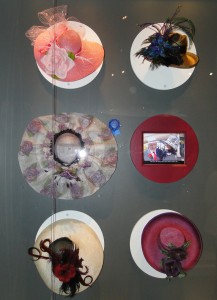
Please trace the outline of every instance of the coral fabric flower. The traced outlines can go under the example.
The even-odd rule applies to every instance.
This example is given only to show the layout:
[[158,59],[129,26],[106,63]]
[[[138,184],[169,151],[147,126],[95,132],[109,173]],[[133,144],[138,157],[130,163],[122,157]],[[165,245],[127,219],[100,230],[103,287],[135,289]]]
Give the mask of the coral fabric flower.
[[65,79],[69,70],[73,68],[75,64],[73,60],[69,57],[67,51],[64,49],[59,47],[56,43],[52,43],[51,46],[45,55],[41,58],[41,62],[44,64],[45,68],[45,72],[50,75],[54,75],[58,77],[60,79]]
[[62,282],[68,282],[73,278],[74,278],[76,274],[76,270],[74,266],[70,264],[62,264],[64,265],[58,264],[53,268],[53,272],[56,277]]

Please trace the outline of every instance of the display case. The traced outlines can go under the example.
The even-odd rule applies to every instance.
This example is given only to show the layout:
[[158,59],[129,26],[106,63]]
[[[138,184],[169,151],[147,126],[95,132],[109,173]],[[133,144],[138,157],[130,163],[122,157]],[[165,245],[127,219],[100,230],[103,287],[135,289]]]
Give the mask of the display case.
[[[1,278],[1,299],[13,300],[64,299],[62,295],[57,294],[48,288],[37,271],[27,249],[34,245],[36,235],[41,224],[51,216],[63,211],[75,211],[87,215],[97,223],[104,237],[104,258],[101,272],[91,287],[77,294],[74,299],[109,300],[175,299],[180,300],[216,300],[217,264],[216,258],[217,248],[217,215],[216,192],[217,167],[215,154],[217,149],[216,134],[216,122],[217,100],[216,77],[217,71],[216,58],[217,42],[215,37],[217,4],[215,0],[182,1],[179,16],[192,20],[196,29],[193,45],[200,61],[193,69],[184,70],[188,80],[170,88],[153,73],[153,82],[163,84],[162,88],[155,88],[139,79],[133,68],[131,51],[135,38],[144,30],[137,25],[145,22],[156,23],[163,23],[168,16],[172,16],[179,3],[175,1],[161,0],[148,1],[144,0],[106,1],[87,0],[81,1],[29,1],[25,0],[7,1],[3,0],[1,11],[1,79],[0,83],[1,143],[0,150],[1,180],[0,184],[1,196],[0,228],[1,246],[0,262],[2,271]],[[108,136],[112,136],[113,156],[108,153],[104,161],[98,148],[92,145],[96,163],[112,165],[108,180],[86,196],[66,199],[37,192],[24,178],[17,155],[31,149],[21,144],[24,132],[31,121],[41,116],[55,116],[74,113],[90,116],[104,124],[105,128],[100,138],[104,138],[103,146],[109,144]],[[92,78],[79,86],[59,86],[52,80],[48,81],[42,74],[37,66],[30,40],[24,34],[33,25],[42,26],[37,13],[58,5],[68,5],[68,16],[73,17],[96,33],[104,50],[103,62]],[[174,278],[170,281],[150,276],[138,268],[131,254],[130,238],[135,225],[145,214],[156,210],[166,210],[178,212],[193,222],[200,232],[203,243],[202,253],[196,265],[190,270],[185,278]],[[157,137],[166,142],[171,135],[179,136],[179,159],[164,163],[147,163],[142,154],[150,138],[162,134],[166,136]],[[118,128],[111,128],[112,120],[117,120]],[[149,170],[145,174],[138,171],[138,163],[143,170]],[[166,115],[172,121],[172,125],[164,119]],[[159,144],[163,149],[165,144]],[[159,123],[159,116],[163,116]]]

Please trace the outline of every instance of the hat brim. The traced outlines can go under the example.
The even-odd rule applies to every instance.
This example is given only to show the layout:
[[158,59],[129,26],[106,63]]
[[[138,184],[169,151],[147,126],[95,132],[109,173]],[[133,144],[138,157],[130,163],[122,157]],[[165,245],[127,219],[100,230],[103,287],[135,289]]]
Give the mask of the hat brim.
[[[52,216],[43,223],[37,234],[34,247],[40,248],[39,244],[41,240],[50,239],[53,241],[62,237],[68,237],[79,249],[79,257],[83,258],[83,265],[88,267],[89,271],[89,275],[93,277],[93,282],[97,279],[102,269],[104,256],[103,252],[104,246],[104,241],[102,233],[96,222],[90,217],[82,213],[74,211],[65,211]],[[58,294],[60,294],[60,286],[63,284],[53,274],[51,269],[52,265],[49,260],[40,259],[34,262],[41,277],[49,289]],[[79,293],[88,288],[87,286],[80,285]]]
[[192,68],[196,66],[199,62],[199,57],[195,54],[190,52],[186,52],[186,54],[182,56],[183,62],[181,65],[170,65],[170,67],[185,69]]
[[172,212],[168,212],[156,216],[150,220],[146,226],[144,227],[141,239],[141,245],[143,253],[146,259],[151,266],[157,271],[162,272],[161,259],[164,257],[160,251],[159,244],[159,236],[162,229],[166,227],[172,227],[178,229],[184,235],[185,241],[189,241],[190,245],[187,250],[187,258],[182,261],[182,268],[186,271],[194,267],[198,261],[201,255],[202,251],[202,239],[199,231],[195,225],[187,218],[183,215]]
[[[75,113],[70,114],[52,115],[38,117],[30,122],[27,127],[22,138],[20,149],[18,156],[20,167],[25,179],[32,188],[37,192],[52,198],[69,199],[74,199],[86,197],[92,195],[108,181],[116,169],[117,159],[117,144],[113,135],[107,125],[102,122],[98,119],[92,116]],[[61,128],[69,128],[80,134],[84,143],[85,157],[81,158],[79,162],[68,167],[62,168],[62,165],[54,160],[50,147],[54,134],[61,132]],[[69,171],[73,168],[77,170],[77,179],[64,177],[62,171],[64,170]]]
[[[87,84],[91,81],[97,76],[99,72],[102,67],[104,56],[104,50],[101,41],[98,36],[91,28],[86,25],[79,22],[73,21],[65,21],[56,24],[50,27],[45,31],[40,34],[35,41],[34,46],[34,55],[39,69],[43,76],[51,83],[63,88],[75,88],[80,87]],[[55,74],[51,74],[47,73],[46,68],[42,61],[42,57],[46,54],[41,51],[41,49],[46,48],[52,39],[52,35],[61,35],[62,32],[64,32],[66,26],[68,28],[79,32],[79,27],[83,27],[85,31],[85,35],[81,37],[81,50],[75,56],[74,63],[74,67],[69,70],[65,78],[61,79],[56,78]],[[55,50],[54,53],[55,56]],[[55,65],[54,68],[55,71]]]

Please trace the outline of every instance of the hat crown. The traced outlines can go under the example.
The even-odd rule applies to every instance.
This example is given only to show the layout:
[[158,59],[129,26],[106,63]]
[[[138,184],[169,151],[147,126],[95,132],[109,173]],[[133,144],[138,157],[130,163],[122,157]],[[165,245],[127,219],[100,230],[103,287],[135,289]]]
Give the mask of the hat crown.
[[52,251],[52,252],[56,254],[61,255],[62,252],[66,250],[70,250],[74,249],[75,245],[74,244],[71,240],[66,237],[62,237],[62,238],[57,239],[49,245],[49,247]]
[[164,248],[168,248],[171,244],[172,245],[178,248],[179,247],[180,247],[184,244],[185,240],[185,238],[183,234],[179,229],[172,227],[166,227],[162,229],[159,236],[160,242],[160,246]]

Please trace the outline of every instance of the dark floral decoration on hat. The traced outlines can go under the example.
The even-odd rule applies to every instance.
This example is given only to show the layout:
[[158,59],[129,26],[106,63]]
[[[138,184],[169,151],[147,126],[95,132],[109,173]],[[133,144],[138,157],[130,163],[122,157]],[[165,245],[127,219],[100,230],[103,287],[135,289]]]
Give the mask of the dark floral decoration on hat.
[[167,250],[166,248],[161,249],[161,253],[166,256],[161,260],[161,262],[162,268],[164,273],[167,275],[167,279],[171,279],[175,277],[182,278],[186,276],[187,275],[182,268],[181,260],[182,262],[187,256],[187,249],[190,245],[190,241],[186,241],[181,247],[177,247],[175,246],[171,243],[167,246]]
[[[151,62],[150,68],[153,69],[157,68],[162,65],[168,67],[172,65],[179,66],[183,64],[183,56],[186,52],[187,44],[187,40],[180,42],[181,35],[179,33],[175,33],[174,30],[181,29],[188,37],[191,44],[195,33],[195,27],[192,21],[184,17],[176,17],[180,10],[181,6],[178,7],[172,17],[167,19],[162,25],[153,23],[144,23],[138,26],[145,28],[150,27],[155,33],[144,40],[143,44],[149,44],[149,45],[140,49],[135,55],[138,57],[142,56],[146,60]],[[187,67],[193,67],[192,65]]]
[[[55,277],[59,279],[62,283],[60,290],[61,293],[65,293],[67,296],[72,297],[79,291],[80,285],[86,286],[90,286],[94,278],[90,275],[87,275],[89,271],[88,267],[83,265],[83,259],[79,257],[79,250],[76,246],[71,240],[66,237],[62,237],[52,242],[48,239],[42,240],[40,243],[40,249],[34,247],[28,248],[28,254],[32,256],[34,260],[43,259],[49,260],[52,264],[52,271]],[[48,253],[50,256],[43,256],[42,252]],[[83,275],[86,275],[83,279]]]

